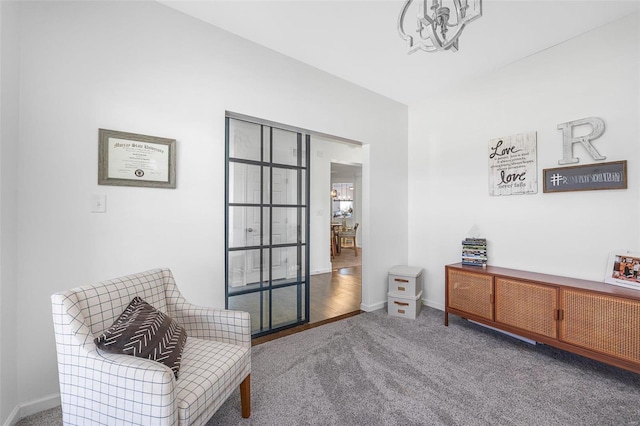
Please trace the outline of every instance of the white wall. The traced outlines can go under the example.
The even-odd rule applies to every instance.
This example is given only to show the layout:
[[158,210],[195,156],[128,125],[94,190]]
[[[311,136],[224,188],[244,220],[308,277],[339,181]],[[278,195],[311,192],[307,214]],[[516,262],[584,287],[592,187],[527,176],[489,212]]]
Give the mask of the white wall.
[[20,57],[19,46],[19,27],[20,9],[16,3],[2,1],[0,5],[0,415],[0,423],[4,422],[17,405],[18,400],[15,390],[18,385],[17,373],[16,369],[18,349],[15,343],[17,339],[17,330],[16,326],[17,312],[16,300],[17,296],[17,197],[16,193],[18,172],[17,165],[18,138],[19,72]]
[[[58,392],[56,363],[49,297],[55,291],[159,266],[170,266],[185,297],[213,307],[224,307],[224,117],[227,110],[363,142],[366,149],[365,167],[370,185],[364,195],[371,230],[398,216],[385,202],[388,189],[407,185],[407,107],[152,2],[22,2],[20,126],[18,202],[18,251],[17,338],[7,343],[19,346],[17,401],[24,403]],[[97,186],[97,149],[98,127],[177,139],[177,190]],[[385,232],[364,234],[364,262],[371,265],[363,274],[363,308],[380,307],[385,302],[387,269],[394,264],[407,262],[407,230],[396,229],[392,239]],[[88,213],[91,193],[107,194],[107,213]],[[407,204],[407,193],[396,194],[399,204]]]
[[310,194],[310,220],[311,224],[310,231],[310,270],[311,274],[327,273],[331,271],[330,246],[330,228],[332,207],[330,194],[331,188],[331,162],[339,161],[350,163],[362,163],[362,146],[355,144],[348,144],[324,137],[312,136],[311,141],[311,171],[312,175]]
[[[444,264],[460,262],[461,248],[460,242],[474,225],[488,241],[489,264],[499,266],[602,281],[609,251],[620,248],[638,251],[639,219],[639,61],[638,16],[634,15],[585,34],[464,85],[457,91],[422,104],[410,106],[409,121],[409,263],[426,268],[426,302],[433,306],[444,308]],[[607,131],[593,143],[607,161],[628,160],[628,190],[542,193],[542,169],[557,167],[562,155],[562,136],[556,124],[592,116],[604,118]],[[537,131],[538,194],[493,197],[488,195],[488,140],[529,131]],[[582,147],[575,146],[574,153],[583,165],[594,162]]]

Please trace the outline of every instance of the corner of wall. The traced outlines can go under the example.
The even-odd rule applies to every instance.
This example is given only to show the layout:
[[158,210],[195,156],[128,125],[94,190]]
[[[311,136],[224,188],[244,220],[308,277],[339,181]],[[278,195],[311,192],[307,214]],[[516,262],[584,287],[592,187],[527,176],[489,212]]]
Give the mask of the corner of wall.
[[22,419],[33,414],[56,407],[61,405],[60,393],[54,394],[29,402],[29,403],[17,405],[10,414],[3,424],[3,426],[14,426]]
[[17,373],[17,311],[16,307],[17,295],[17,201],[16,188],[18,183],[17,172],[18,139],[19,131],[20,33],[21,7],[19,2],[3,0],[0,4],[0,185],[0,423],[15,416],[18,399],[16,390],[18,386]]

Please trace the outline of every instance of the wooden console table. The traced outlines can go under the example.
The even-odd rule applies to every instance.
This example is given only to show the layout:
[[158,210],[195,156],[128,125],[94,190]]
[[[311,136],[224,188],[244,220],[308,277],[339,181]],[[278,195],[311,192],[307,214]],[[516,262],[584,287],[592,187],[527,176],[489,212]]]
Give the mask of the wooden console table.
[[489,266],[484,268],[459,264],[445,266],[446,289],[444,322],[447,327],[450,313],[552,346],[635,372],[640,374],[640,290],[632,289],[598,282]]

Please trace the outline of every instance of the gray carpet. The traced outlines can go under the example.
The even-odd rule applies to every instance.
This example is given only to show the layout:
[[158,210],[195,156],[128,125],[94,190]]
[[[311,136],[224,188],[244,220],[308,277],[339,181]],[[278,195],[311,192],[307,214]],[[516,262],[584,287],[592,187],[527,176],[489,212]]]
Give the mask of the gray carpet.
[[[363,314],[256,346],[252,353],[252,417],[247,420],[241,419],[239,395],[237,390],[209,421],[208,426],[223,425],[640,425],[640,376],[543,345],[530,345],[452,316],[449,327],[443,327],[443,312],[425,307],[416,321],[390,317],[383,311]],[[40,418],[38,423],[28,423],[25,418],[21,424],[56,424]],[[52,416],[61,416],[54,408]]]
[[251,422],[240,420],[238,393],[229,399],[207,425],[405,425],[624,425],[639,424],[640,376],[543,345],[530,345],[452,316],[449,327],[443,327],[443,312],[426,307],[415,321],[389,317],[382,311],[364,314],[255,347],[253,353],[253,410]]

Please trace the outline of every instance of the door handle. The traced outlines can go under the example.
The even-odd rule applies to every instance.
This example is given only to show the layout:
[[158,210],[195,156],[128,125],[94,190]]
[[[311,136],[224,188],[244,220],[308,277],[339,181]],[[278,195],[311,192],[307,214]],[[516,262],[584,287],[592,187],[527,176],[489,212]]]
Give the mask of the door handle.
[[252,232],[255,230],[253,228],[249,227],[248,229],[247,227],[247,232]]

